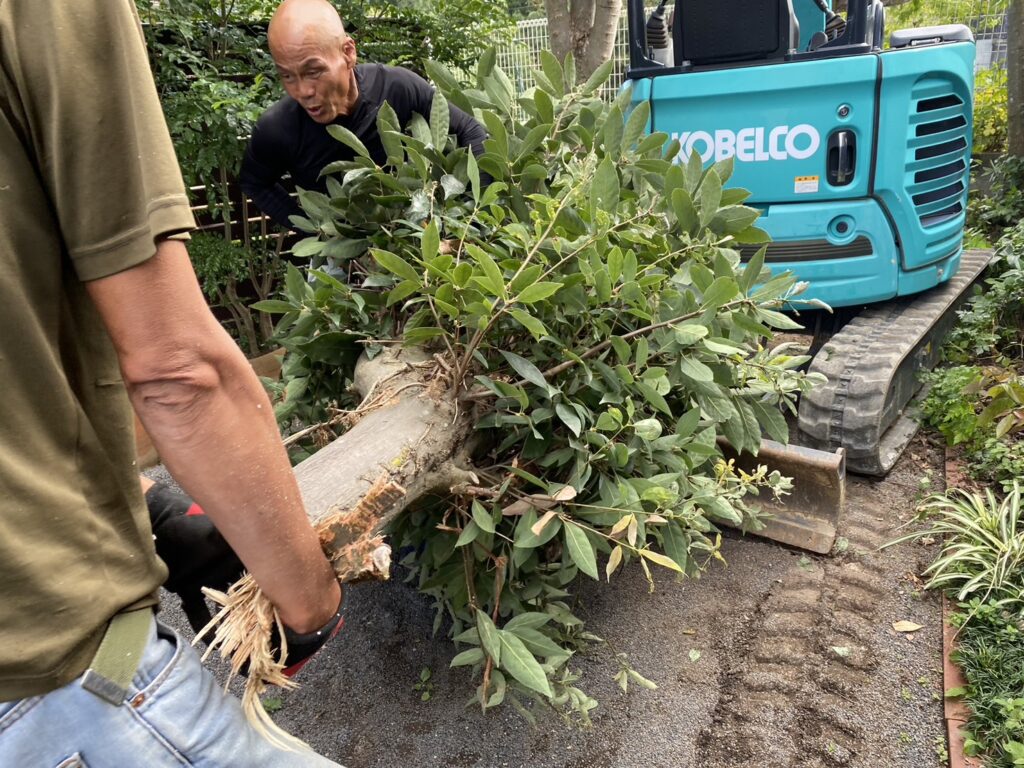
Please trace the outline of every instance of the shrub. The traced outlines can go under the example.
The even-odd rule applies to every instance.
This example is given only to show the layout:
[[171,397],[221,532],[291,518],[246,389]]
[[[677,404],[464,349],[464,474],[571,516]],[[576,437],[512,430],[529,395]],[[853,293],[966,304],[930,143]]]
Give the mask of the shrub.
[[996,65],[982,71],[976,77],[974,104],[974,142],[973,151],[977,153],[1001,153],[1007,150],[1008,106],[1007,73],[1003,67]]
[[975,599],[958,605],[960,610],[951,617],[951,623],[958,628],[957,646],[952,658],[962,670],[967,684],[963,689],[951,689],[946,696],[963,697],[971,713],[965,740],[965,752],[969,755],[982,755],[986,757],[986,765],[995,768],[1016,768],[1024,762],[1024,612],[1011,610],[992,602]]
[[1014,227],[1024,219],[1024,158],[1009,155],[998,158],[986,174],[989,181],[989,193],[983,197],[974,196],[969,202],[968,213],[968,226],[982,232],[993,242],[1001,238],[1005,230]]
[[198,233],[192,237],[188,247],[191,259],[202,289],[212,307],[223,309],[231,319],[226,324],[248,356],[254,356],[268,350],[273,332],[273,325],[266,314],[253,309],[255,304],[276,292],[284,270],[276,245],[276,240],[256,241],[249,248],[215,235]]
[[[439,94],[428,120],[415,117],[405,135],[387,106],[377,118],[388,161],[378,168],[354,136],[335,127],[333,135],[356,150],[356,160],[330,166],[329,194],[304,193],[298,226],[313,235],[295,248],[303,256],[356,262],[361,281],[346,285],[317,270],[310,284],[292,267],[283,299],[261,306],[283,315],[278,327],[298,394],[291,402],[326,409],[345,392],[354,358],[398,341],[423,348],[436,368],[434,397],[455,397],[475,428],[467,449],[477,486],[404,513],[391,532],[413,584],[436,600],[438,630],[445,626],[462,650],[452,663],[475,670],[481,707],[531,699],[585,719],[596,703],[578,688],[570,659],[595,638],[585,632],[569,595],[577,576],[609,579],[626,562],[638,563],[652,581],[651,564],[694,577],[719,555],[718,522],[757,527],[757,517],[746,501],[751,494],[784,492],[788,481],[763,469],[748,475],[723,460],[716,439],[722,435],[738,448],[756,452],[763,431],[784,442],[789,434],[782,413],[811,382],[786,344],[769,351],[772,329],[795,326],[778,308],[794,298],[795,278],[764,269],[764,249],[742,261],[738,247],[767,241],[742,190],[722,188],[732,171],[731,159],[704,169],[698,155],[678,163],[679,144],[662,133],[643,136],[649,115],[646,102],[631,111],[628,92],[609,105],[593,95],[611,70],[607,64],[585,84],[576,87],[571,56],[563,65],[545,52],[535,87],[517,100],[527,118],[514,117],[512,87],[491,51],[479,64],[474,87],[464,88],[444,67],[427,67],[445,97],[478,116],[491,134],[479,160],[448,137],[448,105]],[[623,680],[644,680],[627,669]]]

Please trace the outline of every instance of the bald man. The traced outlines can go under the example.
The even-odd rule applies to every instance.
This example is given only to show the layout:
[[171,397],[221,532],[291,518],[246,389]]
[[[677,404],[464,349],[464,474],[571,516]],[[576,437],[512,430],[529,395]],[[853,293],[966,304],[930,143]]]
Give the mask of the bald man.
[[[291,228],[290,217],[302,211],[280,182],[286,172],[299,189],[326,191],[325,181],[319,177],[323,168],[331,162],[354,159],[354,151],[330,136],[325,127],[332,124],[343,126],[359,137],[377,164],[383,164],[387,157],[376,128],[377,112],[385,101],[393,108],[404,128],[416,113],[429,117],[434,90],[422,77],[406,69],[375,64],[357,64],[356,44],[346,32],[337,11],[325,0],[284,0],[273,16],[268,31],[269,48],[287,95],[267,110],[258,121],[246,151],[241,174],[242,188],[270,218],[285,228]],[[480,123],[454,105],[450,109],[450,129],[461,146],[468,146],[479,156],[486,133]]]

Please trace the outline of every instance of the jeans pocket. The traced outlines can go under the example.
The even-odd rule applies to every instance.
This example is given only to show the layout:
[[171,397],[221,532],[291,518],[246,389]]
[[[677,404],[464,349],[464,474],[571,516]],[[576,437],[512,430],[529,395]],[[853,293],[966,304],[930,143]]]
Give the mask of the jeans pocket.
[[159,688],[171,673],[181,658],[184,640],[174,631],[156,620],[156,631],[147,644],[132,686],[134,690],[131,694],[143,694],[143,699],[150,698]]
[[85,762],[80,753],[76,753],[56,765],[55,768],[88,768],[88,764]]

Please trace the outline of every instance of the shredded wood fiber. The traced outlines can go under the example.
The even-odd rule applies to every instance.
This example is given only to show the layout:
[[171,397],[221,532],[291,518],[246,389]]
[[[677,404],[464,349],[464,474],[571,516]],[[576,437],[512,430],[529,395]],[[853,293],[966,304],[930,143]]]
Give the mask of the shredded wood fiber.
[[[263,594],[252,576],[247,573],[225,593],[204,588],[205,595],[221,607],[211,621],[197,636],[202,637],[211,629],[215,635],[202,657],[205,661],[215,650],[231,664],[228,682],[246,668],[247,678],[242,703],[244,712],[257,731],[277,746],[288,749],[303,749],[305,745],[275,724],[262,705],[260,697],[272,684],[288,689],[297,688],[297,683],[285,675],[283,661],[288,653],[281,622],[275,608]],[[377,479],[357,505],[351,510],[332,508],[313,524],[322,546],[340,582],[368,579],[387,580],[390,570],[390,550],[379,530],[381,521],[387,519],[389,511],[405,497],[406,491],[385,473]],[[270,641],[275,626],[281,646],[276,655]]]

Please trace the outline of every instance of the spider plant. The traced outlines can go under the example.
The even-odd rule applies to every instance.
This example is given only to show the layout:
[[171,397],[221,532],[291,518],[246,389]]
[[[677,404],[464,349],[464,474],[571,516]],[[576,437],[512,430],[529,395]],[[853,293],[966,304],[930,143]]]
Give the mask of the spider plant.
[[1022,518],[1021,487],[1015,480],[1010,491],[1003,499],[997,498],[990,489],[981,494],[956,489],[945,494],[933,494],[919,506],[917,520],[929,522],[931,527],[909,533],[883,546],[888,547],[901,542],[918,540],[926,537],[943,539],[939,557],[924,571],[928,589],[944,588],[959,601],[974,597],[993,600],[999,605],[1014,608],[1024,607],[1024,522]]

